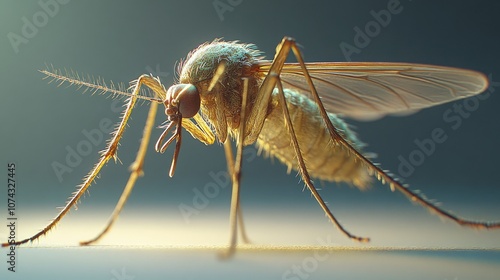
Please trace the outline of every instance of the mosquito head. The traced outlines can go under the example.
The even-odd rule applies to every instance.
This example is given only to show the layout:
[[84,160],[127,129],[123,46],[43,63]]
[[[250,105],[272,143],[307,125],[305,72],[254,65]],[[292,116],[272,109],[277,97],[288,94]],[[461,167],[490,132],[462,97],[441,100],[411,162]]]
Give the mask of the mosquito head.
[[[176,145],[172,162],[169,174],[171,178],[175,171],[177,160],[181,145],[182,139],[181,129],[182,127],[182,118],[190,118],[195,116],[198,112],[200,108],[200,102],[201,102],[199,94],[195,86],[191,84],[178,84],[170,87],[167,92],[164,102],[165,108],[165,113],[168,118],[167,124],[162,128],[166,128],[157,141],[155,147],[157,152],[163,153],[172,142],[176,139]],[[174,126],[176,127],[172,136],[170,137],[163,143],[168,133]]]
[[200,96],[195,86],[191,84],[178,84],[172,86],[168,89],[166,98],[164,104],[166,108],[165,113],[171,121],[180,117],[185,118],[190,118],[196,115],[200,108]]

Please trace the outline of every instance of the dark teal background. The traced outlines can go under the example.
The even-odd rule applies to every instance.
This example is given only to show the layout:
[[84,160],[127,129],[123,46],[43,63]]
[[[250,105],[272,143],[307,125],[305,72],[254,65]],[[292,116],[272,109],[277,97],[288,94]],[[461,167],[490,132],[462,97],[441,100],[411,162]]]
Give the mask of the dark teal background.
[[[343,42],[354,45],[355,26],[362,28],[374,18],[369,12],[387,9],[388,1],[232,1],[236,5],[222,14],[222,21],[212,3],[229,3],[230,1],[71,1],[59,7],[26,43],[18,46],[17,52],[8,38],[13,34],[22,35],[24,18],[33,23],[33,16],[44,11],[37,1],[0,1],[0,156],[4,169],[0,171],[1,182],[6,182],[7,162],[16,162],[18,236],[23,239],[45,225],[56,213],[98,159],[98,151],[104,148],[104,139],[70,173],[65,173],[60,181],[52,166],[55,161],[64,164],[68,151],[87,139],[83,132],[98,129],[102,120],[118,121],[120,104],[105,96],[83,94],[74,87],[58,86],[42,81],[43,75],[36,70],[45,68],[45,63],[101,77],[107,81],[127,83],[144,73],[159,75],[166,87],[173,83],[176,63],[201,43],[218,38],[254,43],[272,59],[276,46],[285,35],[293,36],[302,47],[306,61],[345,61],[339,45]],[[346,185],[316,182],[321,194],[347,228],[360,235],[373,237],[373,242],[368,245],[353,244],[331,226],[294,172],[286,174],[286,168],[277,162],[259,157],[245,160],[243,174],[242,205],[250,235],[255,244],[318,245],[318,238],[331,237],[335,244],[361,246],[500,248],[500,231],[483,232],[457,227],[454,223],[444,222],[376,182],[373,189],[363,193]],[[500,189],[497,175],[500,157],[499,83],[457,129],[443,119],[443,114],[452,107],[452,103],[432,108],[407,117],[389,117],[373,122],[349,122],[355,126],[360,138],[369,144],[367,150],[378,154],[378,160],[384,168],[397,172],[401,157],[407,158],[416,148],[414,140],[428,138],[436,127],[444,130],[449,138],[404,180],[413,187],[442,202],[445,208],[471,219],[500,220]],[[145,165],[145,177],[140,179],[116,227],[101,244],[224,245],[227,239],[230,188],[219,188],[219,193],[189,223],[180,215],[179,205],[193,206],[193,198],[198,190],[215,181],[209,174],[226,170],[223,148],[219,144],[208,147],[186,135],[174,179],[168,177],[172,148],[163,155],[155,153],[151,143]],[[500,81],[499,24],[497,19],[500,5],[494,1],[400,1],[401,13],[392,15],[390,23],[359,54],[352,54],[352,61],[414,62],[467,68],[487,73],[494,81]],[[93,237],[101,229],[119,197],[129,173],[126,168],[134,160],[148,109],[147,103],[136,107],[118,152],[122,165],[110,162],[79,205],[79,211],[72,211],[39,245],[75,244],[82,239]],[[271,258],[268,270],[262,268],[261,278],[280,278],[288,264],[272,269],[272,259],[285,258],[283,255]],[[118,263],[106,267],[106,260],[101,263],[104,273],[95,274],[96,280],[113,278],[109,271],[122,268]],[[20,273],[27,273],[37,257],[19,255]],[[0,185],[0,220],[6,221],[6,187]],[[466,279],[460,273],[436,274],[426,279]],[[54,249],[52,265],[59,261],[62,253]],[[260,258],[258,254],[242,255],[246,261]],[[74,267],[78,258],[68,259],[64,266]],[[156,124],[159,125],[166,119],[160,109]],[[153,130],[152,143],[161,133],[160,129]],[[195,279],[193,270],[185,274],[186,279]],[[137,279],[154,279],[133,272]],[[134,271],[134,262],[127,264],[127,271]],[[6,232],[0,231],[0,240],[6,241]],[[322,279],[311,272],[311,279]],[[254,155],[253,146],[246,153]],[[1,275],[7,272],[2,264]]]

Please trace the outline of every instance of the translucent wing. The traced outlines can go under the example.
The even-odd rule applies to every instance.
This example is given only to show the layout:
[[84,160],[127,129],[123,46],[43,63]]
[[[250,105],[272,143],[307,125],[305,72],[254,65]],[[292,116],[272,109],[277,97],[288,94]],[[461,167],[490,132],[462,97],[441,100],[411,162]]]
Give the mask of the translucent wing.
[[[327,111],[360,120],[373,120],[388,114],[408,114],[425,108],[474,95],[482,92],[488,87],[488,78],[481,73],[475,71],[456,68],[406,63],[374,63],[370,62],[354,63],[347,62],[327,63],[319,62],[306,64],[318,93],[321,97]],[[299,64],[295,63],[286,63],[283,68],[280,76],[284,85],[289,88],[293,88],[307,95],[310,91]],[[261,65],[259,70],[265,72],[269,67],[269,63]]]

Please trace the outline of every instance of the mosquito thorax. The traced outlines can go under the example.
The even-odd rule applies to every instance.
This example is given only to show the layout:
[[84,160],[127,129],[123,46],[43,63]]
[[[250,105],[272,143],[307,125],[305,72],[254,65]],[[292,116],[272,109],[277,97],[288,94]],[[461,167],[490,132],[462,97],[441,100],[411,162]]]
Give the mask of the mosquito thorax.
[[177,84],[170,87],[167,92],[166,98],[164,102],[165,108],[165,114],[170,117],[178,117],[179,115],[183,118],[190,118],[196,115],[200,108],[200,96],[197,89],[194,85],[190,84]]
[[[201,100],[200,113],[214,128],[216,136],[220,142],[225,142],[227,135],[236,132],[239,127],[243,87],[243,78],[247,79],[248,85],[247,112],[251,110],[257,95],[260,81],[260,74],[257,70],[262,53],[258,51],[255,45],[215,40],[215,41],[203,44],[188,54],[187,58],[179,64],[178,71],[179,82],[196,86],[200,95]],[[216,75],[222,63],[224,67],[223,74]]]

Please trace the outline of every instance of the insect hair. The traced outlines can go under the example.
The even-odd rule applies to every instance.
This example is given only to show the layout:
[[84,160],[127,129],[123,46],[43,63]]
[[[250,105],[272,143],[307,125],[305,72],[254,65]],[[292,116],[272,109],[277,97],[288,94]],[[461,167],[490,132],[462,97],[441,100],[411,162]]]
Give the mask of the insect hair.
[[[123,98],[128,98],[132,96],[130,90],[134,85],[134,81],[131,82],[129,87],[126,87],[124,83],[119,83],[115,84],[112,80],[107,83],[102,77],[82,73],[69,69],[58,69],[47,65],[46,68],[38,71],[45,75],[44,79],[49,79],[48,83],[57,83],[58,88],[64,84],[68,87],[72,86],[76,86],[78,90],[83,90],[82,94],[90,91],[91,95],[95,94],[102,95],[108,94],[108,98],[116,99]],[[160,102],[162,101],[155,97],[148,89],[141,89],[140,95],[136,95],[137,99]]]

